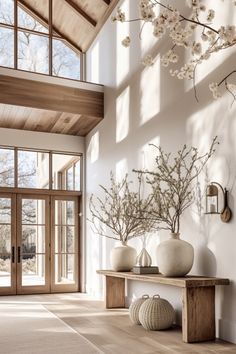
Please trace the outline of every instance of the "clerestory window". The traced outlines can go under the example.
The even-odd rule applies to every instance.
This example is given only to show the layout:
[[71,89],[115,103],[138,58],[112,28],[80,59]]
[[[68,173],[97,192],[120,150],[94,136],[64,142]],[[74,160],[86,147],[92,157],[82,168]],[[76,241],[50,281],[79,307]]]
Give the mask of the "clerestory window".
[[75,43],[68,38],[65,33],[65,29],[57,28],[53,25],[54,5],[57,0],[30,1],[20,0],[0,0],[0,66],[17,69],[54,76],[68,78],[78,80],[82,80],[82,55]]

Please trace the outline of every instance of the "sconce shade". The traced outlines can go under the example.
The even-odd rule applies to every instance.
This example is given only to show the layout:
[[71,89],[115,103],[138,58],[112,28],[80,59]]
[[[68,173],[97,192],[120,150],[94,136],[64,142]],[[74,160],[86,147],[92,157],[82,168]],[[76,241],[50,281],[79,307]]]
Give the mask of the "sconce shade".
[[208,185],[206,191],[206,196],[210,197],[217,196],[218,196],[218,190],[217,186],[210,184],[212,185]]

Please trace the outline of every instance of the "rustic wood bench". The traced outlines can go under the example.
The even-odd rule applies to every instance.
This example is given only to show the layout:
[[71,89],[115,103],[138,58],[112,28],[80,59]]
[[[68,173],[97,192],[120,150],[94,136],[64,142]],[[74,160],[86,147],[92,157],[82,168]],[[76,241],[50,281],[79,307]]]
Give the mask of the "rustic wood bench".
[[220,285],[229,285],[229,279],[197,276],[188,276],[180,278],[175,278],[165,277],[160,274],[153,274],[137,275],[130,272],[119,272],[108,270],[98,270],[97,273],[106,276],[106,295],[105,300],[106,308],[125,308],[125,280],[128,279],[138,281],[169,285],[182,288],[182,329],[183,341],[188,343],[195,342],[206,341],[215,339],[215,286]]

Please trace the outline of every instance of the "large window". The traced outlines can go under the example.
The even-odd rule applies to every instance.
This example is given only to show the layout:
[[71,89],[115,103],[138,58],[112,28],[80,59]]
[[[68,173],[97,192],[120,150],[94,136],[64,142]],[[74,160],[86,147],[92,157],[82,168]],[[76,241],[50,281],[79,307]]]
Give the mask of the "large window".
[[40,151],[25,149],[0,147],[0,187],[11,187],[37,189],[51,189],[71,191],[81,191],[81,155],[69,154],[46,151]]
[[64,38],[62,33],[54,27],[52,21],[48,20],[53,18],[53,2],[58,0],[44,0],[43,5],[43,16],[42,13],[42,1],[35,2],[33,7],[27,3],[22,4],[21,0],[0,0],[0,66],[55,76],[68,78],[72,79],[81,80],[81,76],[82,56],[77,47],[68,38]]

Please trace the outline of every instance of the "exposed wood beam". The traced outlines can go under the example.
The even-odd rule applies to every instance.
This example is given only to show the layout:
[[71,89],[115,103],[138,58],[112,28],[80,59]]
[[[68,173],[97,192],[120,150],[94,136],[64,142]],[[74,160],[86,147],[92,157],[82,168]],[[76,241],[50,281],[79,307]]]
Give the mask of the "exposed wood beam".
[[[18,0],[18,4],[19,3],[24,7],[26,11],[31,13],[32,15],[33,16],[39,19],[43,24],[48,26],[48,19],[43,16],[37,11],[23,0]],[[74,41],[69,38],[64,34],[54,25],[53,26],[53,31],[64,40],[74,49],[81,54],[82,50]]]
[[71,87],[30,80],[3,75],[0,75],[0,103],[49,110],[78,114],[102,119],[104,114],[104,96],[103,92],[99,92],[86,89],[82,89]]
[[94,29],[94,34],[90,41],[89,41],[87,45],[84,49],[84,52],[86,52],[90,47],[95,40],[98,34],[105,23],[111,14],[112,12],[119,2],[119,0],[101,0],[103,1],[108,5],[109,5],[106,9],[106,10],[102,18],[98,23],[95,30]]
[[103,2],[104,2],[109,6],[111,2],[111,0],[103,0]]
[[79,6],[72,0],[64,0],[71,8],[75,10],[76,13],[80,15],[89,23],[94,27],[96,27],[97,23],[94,19],[90,16]]

